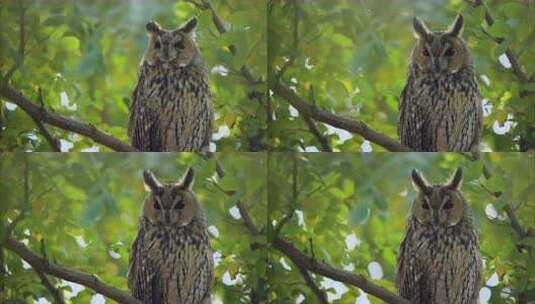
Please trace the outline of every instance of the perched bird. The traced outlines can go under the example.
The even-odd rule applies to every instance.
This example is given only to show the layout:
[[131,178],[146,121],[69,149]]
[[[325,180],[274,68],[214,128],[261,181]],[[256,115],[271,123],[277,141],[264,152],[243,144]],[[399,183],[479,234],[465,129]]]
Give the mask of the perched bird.
[[447,184],[430,185],[417,170],[412,170],[412,181],[417,194],[412,206],[411,213],[408,219],[406,234],[400,246],[397,258],[397,270],[396,285],[400,295],[414,304],[445,304],[449,303],[464,304],[476,304],[478,299],[482,275],[482,264],[479,246],[479,238],[473,223],[473,213],[463,194],[459,189],[462,181],[462,171],[459,167]]
[[197,18],[192,18],[176,30],[165,30],[157,22],[150,22],[145,26],[149,37],[149,43],[141,63],[138,81],[132,95],[128,128],[128,135],[133,146],[142,151],[207,151],[210,143],[212,124],[214,114],[208,80],[208,73],[194,38],[194,33],[197,23]]
[[446,31],[430,31],[422,21],[415,17],[413,23],[415,33],[417,40],[412,52],[407,81],[400,97],[398,122],[397,128],[401,143],[416,151],[463,151],[478,152],[483,129],[481,98],[475,75],[474,64],[466,44],[461,37],[463,26],[463,17],[459,15]]
[[149,194],[143,205],[137,236],[132,246],[129,261],[128,286],[133,296],[147,304],[206,304],[211,303],[210,297],[213,280],[213,258],[208,236],[205,217],[203,209],[192,190],[194,174],[191,168],[177,183],[160,183],[151,171],[144,171],[143,175],[145,186]]

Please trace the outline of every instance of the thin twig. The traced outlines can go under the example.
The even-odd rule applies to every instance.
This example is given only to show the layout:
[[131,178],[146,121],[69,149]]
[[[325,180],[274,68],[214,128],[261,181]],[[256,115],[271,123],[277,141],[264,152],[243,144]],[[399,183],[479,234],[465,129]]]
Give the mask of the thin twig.
[[327,295],[325,291],[319,288],[315,281],[314,281],[310,275],[310,274],[306,268],[299,264],[295,264],[299,270],[306,283],[318,299],[319,303],[328,303],[328,300]]
[[[40,132],[45,138],[51,147],[54,152],[61,152],[61,145],[59,140],[52,135],[42,121],[37,119],[33,116],[30,116],[37,126]],[[38,90],[38,101],[42,109],[44,110],[44,103],[42,94],[42,90],[40,87]]]
[[20,31],[19,45],[18,54],[18,58],[14,64],[3,77],[1,86],[8,84],[11,78],[16,71],[24,64],[25,46],[26,42],[25,31],[25,17],[26,9],[24,6],[24,0],[19,0],[19,7],[20,13],[19,17]]
[[65,302],[61,290],[57,288],[53,285],[45,274],[41,271],[34,268],[34,270],[38,276],[41,281],[41,282],[49,291],[55,300],[56,304],[64,304]]
[[[525,83],[533,82],[535,76],[530,78],[523,70],[519,62],[517,57],[513,51],[507,46],[505,53],[508,59],[511,64],[513,72],[520,81],[520,82]],[[490,28],[495,22],[493,17],[483,0],[465,0],[468,4],[475,8],[482,7],[484,11],[485,16],[484,17],[487,24]],[[492,37],[489,33],[484,30],[484,33],[488,36],[495,42],[499,44],[503,43],[504,39],[500,37]]]

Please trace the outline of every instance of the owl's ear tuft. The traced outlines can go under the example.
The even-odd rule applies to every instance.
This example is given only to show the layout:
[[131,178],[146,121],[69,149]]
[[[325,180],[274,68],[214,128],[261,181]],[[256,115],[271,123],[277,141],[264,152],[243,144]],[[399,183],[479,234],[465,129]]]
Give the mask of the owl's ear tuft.
[[147,192],[158,192],[162,185],[155,176],[150,170],[144,170],[143,172],[143,176],[145,188]]
[[411,173],[411,177],[413,186],[415,190],[419,192],[428,193],[430,189],[429,183],[426,180],[423,176],[418,170],[414,169],[413,169]]
[[449,36],[454,37],[460,37],[462,34],[464,26],[464,20],[462,15],[460,14],[457,15],[457,16],[446,32]]
[[192,17],[178,28],[178,31],[185,32],[183,33],[189,34],[193,33],[197,25],[198,21],[196,17]]
[[458,190],[460,187],[462,183],[463,177],[463,171],[461,167],[458,167],[455,172],[452,176],[449,181],[446,185],[446,188],[450,190]]
[[192,168],[188,168],[186,172],[181,178],[177,184],[177,185],[183,189],[192,190],[195,178],[194,176],[194,172]]
[[430,36],[431,32],[428,28],[424,22],[417,17],[415,16],[413,19],[413,25],[415,37],[418,39],[428,40],[429,36]]
[[163,30],[161,26],[156,22],[155,21],[151,21],[146,24],[146,30],[149,35],[156,35],[160,34]]

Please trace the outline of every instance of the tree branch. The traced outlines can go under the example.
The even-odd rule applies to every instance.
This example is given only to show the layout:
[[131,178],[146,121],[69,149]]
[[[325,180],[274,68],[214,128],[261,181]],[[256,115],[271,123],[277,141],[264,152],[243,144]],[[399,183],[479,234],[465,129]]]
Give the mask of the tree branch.
[[[518,61],[517,57],[513,51],[507,46],[505,53],[508,59],[511,64],[513,72],[519,80],[523,83],[535,82],[535,80],[529,77],[523,70],[521,66]],[[485,21],[490,28],[493,25],[495,21],[489,10],[484,3],[483,0],[465,0],[469,5],[475,8],[480,6],[483,8],[485,16]],[[497,38],[491,36],[487,33],[490,38],[498,44],[503,43],[504,39],[499,37]]]
[[520,238],[524,238],[535,237],[535,230],[531,229],[525,229],[520,223],[516,213],[516,209],[514,207],[511,202],[507,202],[504,208],[506,213],[510,219],[510,223],[513,229],[516,231]]
[[[516,209],[511,202],[506,202],[504,209],[506,213],[509,218],[511,226],[516,232],[520,238],[526,238],[535,237],[535,229],[530,228],[526,229],[521,225],[516,213]],[[484,184],[480,183],[481,187],[489,194],[497,199],[504,194],[501,192],[493,191],[487,188]],[[483,172],[484,176],[487,180],[492,177],[492,173],[484,163]]]
[[43,272],[33,268],[35,272],[36,272],[42,283],[50,292],[51,294],[54,298],[56,303],[59,304],[65,304],[65,302],[62,294],[60,290],[53,285],[48,278]]
[[[321,132],[314,121],[309,116],[302,112],[300,112],[301,115],[303,119],[307,125],[311,133],[314,135],[321,145],[323,153],[324,152],[331,152],[333,151],[331,147],[327,138]],[[310,89],[310,98],[312,103],[315,104],[315,100],[313,88],[312,86]]]
[[[43,135],[51,147],[54,152],[61,152],[61,145],[59,140],[52,135],[46,127],[43,122],[37,119],[33,116],[30,116],[37,126],[42,135]],[[44,111],[44,105],[42,93],[42,89],[40,87],[38,90],[38,100],[41,107]]]
[[112,286],[105,284],[94,275],[89,274],[73,270],[51,262],[37,255],[31,251],[22,243],[13,239],[9,235],[6,239],[4,244],[5,248],[18,255],[32,266],[35,270],[43,272],[65,280],[77,283],[89,288],[107,297],[120,303],[129,304],[142,304],[141,302],[128,294]]
[[[196,6],[200,7],[198,8],[207,9],[211,11],[212,17],[212,21],[220,35],[221,35],[227,32],[227,30],[223,21],[217,13],[213,7],[210,0],[201,0],[201,4]],[[249,84],[255,85],[263,83],[263,80],[259,78],[254,76],[250,69],[244,64],[240,69],[241,75],[246,79]],[[232,54],[235,55],[237,50],[235,45],[230,45],[229,48]]]
[[355,286],[361,289],[367,293],[375,296],[391,304],[410,304],[409,301],[370,281],[363,276],[346,271],[334,268],[327,264],[319,262],[312,258],[304,254],[296,248],[288,241],[280,237],[275,237],[272,242],[273,246],[292,260],[293,263],[310,271],[320,275],[328,277],[334,280]]
[[0,95],[21,107],[27,114],[31,116],[34,121],[37,120],[58,127],[62,129],[80,134],[90,138],[96,142],[108,147],[119,152],[132,152],[137,151],[135,148],[125,143],[114,137],[104,133],[92,125],[67,118],[55,113],[46,111],[45,109],[38,106],[32,102],[20,92],[8,85],[6,85],[0,89]]
[[[274,248],[275,248],[292,260],[293,263],[297,266],[322,276],[328,277],[334,280],[355,286],[370,294],[375,296],[391,304],[410,304],[410,302],[395,294],[381,286],[375,284],[362,276],[334,268],[326,264],[318,262],[313,258],[307,256],[301,252],[286,240],[280,237],[275,237],[271,242]],[[251,218],[246,207],[240,201],[238,208],[246,226],[253,235],[258,234],[258,230]]]
[[19,17],[20,31],[19,47],[18,54],[18,58],[14,64],[2,78],[4,78],[1,80],[2,86],[8,84],[11,78],[16,71],[18,69],[22,66],[24,62],[25,48],[26,43],[25,32],[25,16],[26,10],[24,7],[24,0],[19,0],[19,7],[20,13]]
[[361,136],[366,139],[390,151],[397,152],[409,152],[410,150],[398,142],[383,134],[375,131],[370,128],[364,123],[360,121],[355,121],[318,108],[309,104],[298,95],[283,84],[277,81],[271,88],[275,94],[284,99],[301,113],[314,119]]
[[306,283],[318,299],[320,303],[328,303],[328,300],[326,292],[318,287],[317,285],[310,275],[310,274],[307,269],[302,266],[303,265],[295,264],[299,270]]

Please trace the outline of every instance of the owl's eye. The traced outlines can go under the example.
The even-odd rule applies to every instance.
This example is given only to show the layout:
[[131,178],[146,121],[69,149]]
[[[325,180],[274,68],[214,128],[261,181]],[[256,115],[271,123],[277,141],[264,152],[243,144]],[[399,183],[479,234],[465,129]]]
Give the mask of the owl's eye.
[[454,51],[451,47],[449,48],[448,48],[444,54],[444,55],[449,57],[453,56],[455,52]]
[[160,210],[161,208],[159,203],[155,200],[154,203],[154,207],[156,210]]
[[181,200],[175,204],[175,208],[176,210],[180,210],[184,208],[184,202],[183,204],[182,200]]
[[424,56],[429,57],[430,55],[429,51],[426,49],[424,49],[423,54]]
[[452,204],[451,199],[447,201],[443,207],[443,209],[447,210],[453,208],[453,202]]
[[156,49],[160,49],[161,45],[159,41],[156,41],[154,46]]
[[175,43],[174,46],[175,48],[179,49],[183,49],[184,47],[184,45],[182,41],[179,41]]

